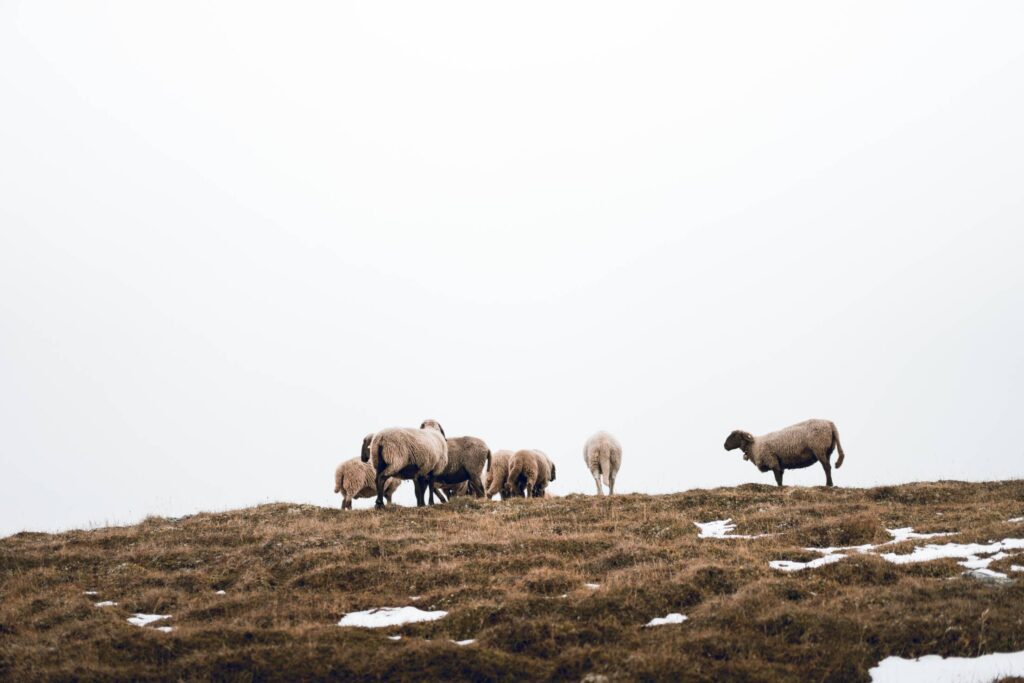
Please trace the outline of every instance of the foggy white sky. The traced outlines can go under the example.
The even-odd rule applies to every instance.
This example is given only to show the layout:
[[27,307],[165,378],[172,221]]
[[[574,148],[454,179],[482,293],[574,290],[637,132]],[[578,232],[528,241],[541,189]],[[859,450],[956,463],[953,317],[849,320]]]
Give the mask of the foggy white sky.
[[[653,493],[773,480],[721,446],[734,427],[760,434],[812,416],[836,421],[848,458],[834,479],[842,487],[941,478],[988,479],[1024,476],[1024,365],[1024,5],[1019,2],[479,3],[96,3],[0,2],[0,534],[118,522],[281,500],[338,505],[331,474],[371,430],[437,418],[450,434],[482,436],[492,448],[542,447],[560,464],[553,492],[592,491],[581,444],[597,428],[618,434],[626,449],[618,489]],[[789,484],[823,484],[821,468],[786,474]]]

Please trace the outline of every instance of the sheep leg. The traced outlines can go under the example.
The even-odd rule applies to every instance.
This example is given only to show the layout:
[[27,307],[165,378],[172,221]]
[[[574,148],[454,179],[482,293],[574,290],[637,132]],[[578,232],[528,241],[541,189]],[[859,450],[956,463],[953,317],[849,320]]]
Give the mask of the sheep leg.
[[780,467],[773,470],[778,487],[783,487],[783,474],[784,470]]
[[429,493],[429,505],[435,505],[434,496],[434,477],[433,473],[429,473],[427,480]]
[[825,471],[826,477],[826,486],[830,487],[834,486],[831,475],[831,466],[827,455],[821,455],[815,454],[816,457],[821,464]]
[[610,475],[609,480],[609,487],[608,485],[609,490],[608,494],[609,496],[613,495],[614,491],[615,479],[614,475]]
[[375,509],[382,509],[384,506],[384,491],[388,477],[384,473],[383,467],[377,471],[375,485],[376,483],[377,497],[375,503]]
[[343,498],[342,505],[342,509],[352,509],[352,498],[347,495]]
[[424,495],[425,485],[425,481],[420,477],[416,477],[414,480],[414,485],[417,507],[421,507],[425,505]]
[[601,475],[599,470],[595,470],[597,471],[592,471],[592,476],[594,477],[596,488],[596,495],[600,496],[604,495],[601,483]]
[[470,473],[469,487],[474,496],[479,498],[485,496],[485,490],[481,478],[475,473]]
[[438,497],[441,502],[447,502],[448,500],[443,493],[440,487],[435,486],[433,487],[433,491]]

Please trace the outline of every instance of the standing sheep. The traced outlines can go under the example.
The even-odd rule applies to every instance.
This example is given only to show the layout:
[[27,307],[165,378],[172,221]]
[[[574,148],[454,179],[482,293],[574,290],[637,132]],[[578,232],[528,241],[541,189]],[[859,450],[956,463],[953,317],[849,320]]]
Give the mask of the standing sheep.
[[768,434],[756,437],[745,431],[734,430],[723,444],[726,450],[742,449],[745,460],[750,460],[762,472],[773,471],[778,487],[783,485],[783,472],[787,469],[805,468],[819,461],[826,472],[826,486],[833,486],[829,459],[834,449],[838,450],[837,468],[841,467],[844,460],[844,454],[836,427],[830,420],[811,419]]
[[511,496],[511,490],[508,486],[508,476],[510,461],[514,453],[509,450],[499,450],[491,455],[487,464],[487,479],[485,495],[488,499],[492,498],[495,494],[499,494],[501,499],[504,500]]
[[[466,481],[471,494],[481,498],[484,494],[484,488],[481,477],[486,463],[490,456],[490,451],[486,443],[479,438],[468,436],[447,438],[448,459],[444,470],[435,476],[435,481],[442,488],[453,488]],[[421,429],[425,426],[426,422],[421,425]]]
[[429,490],[429,504],[434,505],[434,481],[436,476],[445,470],[448,459],[447,443],[442,427],[434,419],[423,422],[420,429],[400,428],[385,429],[373,435],[368,449],[360,458],[365,462],[371,462],[376,474],[375,480],[377,493],[376,508],[383,508],[385,483],[388,477],[397,477],[401,479],[413,479],[418,506],[425,506],[424,493]]
[[507,485],[511,490],[511,495],[521,497],[544,497],[546,486],[555,480],[555,466],[548,456],[541,451],[528,449],[515,452],[510,460]]
[[595,481],[598,496],[603,496],[602,483],[602,476],[609,495],[613,495],[616,476],[621,464],[622,448],[618,440],[608,432],[600,431],[589,438],[584,447],[584,460]]
[[[376,493],[375,472],[372,465],[357,458],[352,458],[339,464],[335,472],[335,493],[341,493],[343,497],[341,509],[352,509],[352,499],[373,497]],[[396,478],[388,478],[385,485],[384,495],[388,504],[392,504],[392,495],[402,482]]]

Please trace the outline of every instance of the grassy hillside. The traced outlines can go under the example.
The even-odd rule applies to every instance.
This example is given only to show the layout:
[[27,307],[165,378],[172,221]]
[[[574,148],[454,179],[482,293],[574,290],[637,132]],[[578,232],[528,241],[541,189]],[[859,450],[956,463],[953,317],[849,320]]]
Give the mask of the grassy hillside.
[[[493,502],[461,499],[447,506],[350,512],[284,504],[176,519],[152,518],[136,526],[50,535],[26,533],[0,540],[0,679],[170,679],[287,680],[338,677],[349,679],[580,679],[592,673],[613,679],[867,680],[867,671],[886,655],[961,655],[1024,650],[1024,574],[1009,571],[1012,564],[1024,565],[1024,549],[989,566],[1017,578],[1000,583],[971,578],[954,559],[895,565],[874,554],[856,555],[817,569],[788,574],[769,568],[769,560],[814,560],[806,546],[841,546],[890,541],[886,527],[958,532],[948,539],[913,540],[884,548],[902,554],[928,542],[979,542],[1024,536],[1024,524],[1007,521],[1024,515],[1024,481],[978,484],[943,482],[868,489],[784,488],[757,485],[656,496],[630,495],[607,499],[579,496],[536,501]],[[450,613],[438,621],[377,630],[339,628],[336,622],[349,611],[406,604]],[[739,533],[770,535],[754,539],[700,539],[693,524],[732,517]],[[173,615],[142,629],[125,620],[136,612]],[[644,623],[675,611],[689,616],[683,624],[643,628]]]

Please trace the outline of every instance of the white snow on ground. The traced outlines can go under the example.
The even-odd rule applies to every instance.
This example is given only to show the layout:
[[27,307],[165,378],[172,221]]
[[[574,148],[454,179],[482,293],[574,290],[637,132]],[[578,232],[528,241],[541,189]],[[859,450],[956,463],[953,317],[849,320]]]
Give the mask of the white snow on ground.
[[389,640],[398,641],[402,639],[402,635],[396,635],[392,636],[387,636]]
[[465,646],[473,644],[476,642],[476,639],[469,639],[465,640],[458,641],[454,640],[450,641],[460,646]]
[[594,590],[598,589],[601,585],[597,583],[585,583],[584,586],[589,589]]
[[219,590],[214,592],[217,595],[226,595],[226,591],[222,590]]
[[822,557],[807,562],[789,561],[785,560],[771,561],[769,564],[772,569],[789,572],[800,571],[806,569],[812,569],[831,564],[847,557],[845,554],[827,554]]
[[888,657],[868,671],[873,683],[987,683],[1011,676],[1024,676],[1024,651],[1015,653],[995,653],[972,658],[949,657],[943,658],[937,655],[931,655],[915,659],[907,659],[896,657]]
[[689,618],[679,613],[670,613],[665,617],[653,619],[644,626],[646,627],[650,627],[673,624],[681,624]]
[[1018,565],[1011,565],[1010,570],[1012,572],[1024,572],[1024,566]]
[[410,600],[415,601],[417,601],[421,599],[421,596],[410,596]]
[[1024,517],[1016,517],[1008,520],[1008,522],[1013,523],[1024,523]]
[[[1004,550],[1024,550],[1024,539],[1010,538],[987,544],[959,544],[955,543],[939,544],[930,544],[915,548],[912,553],[903,555],[892,553],[881,554],[881,557],[887,561],[897,564],[915,563],[950,558],[962,560],[959,564],[979,575],[991,578],[1008,578],[1005,574],[987,569],[990,563],[1010,556]],[[978,557],[984,555],[988,557]]]
[[84,595],[89,596],[94,596],[98,595],[98,591],[84,591]]
[[119,603],[111,601],[110,601],[104,601],[96,603],[95,602],[95,607],[102,607],[115,606]]
[[173,628],[169,626],[163,626],[161,627],[155,627],[155,630],[160,631],[165,633],[169,633],[173,631]]
[[142,613],[136,613],[131,617],[126,620],[132,624],[140,627],[144,627],[151,623],[162,620],[171,618],[171,615],[146,614]]
[[[959,564],[969,570],[975,578],[1003,579],[1008,578],[1005,574],[988,569],[990,563],[1012,556],[1003,551],[1024,549],[1024,539],[1009,539],[985,544],[961,544],[955,543],[931,544],[915,547],[910,554],[883,553],[878,555],[887,561],[897,564],[915,563],[947,558],[960,559]],[[809,562],[773,561],[769,563],[771,568],[783,571],[796,571],[820,567],[837,561],[848,556],[839,551],[857,553],[873,553],[880,547],[917,539],[924,539],[950,535],[954,532],[926,533],[914,532],[911,527],[885,530],[892,536],[892,540],[882,544],[823,548],[804,548],[808,551],[821,553],[823,557]]]
[[889,543],[899,543],[907,540],[918,539],[924,539],[952,535],[956,532],[918,533],[914,531],[912,527],[905,527],[894,529],[885,529],[893,538]]
[[348,613],[338,622],[338,626],[347,627],[376,628],[436,620],[447,616],[447,611],[424,611],[412,606],[405,607],[390,607],[376,608],[359,612]]
[[703,523],[693,522],[701,530],[697,538],[730,538],[745,539],[758,538],[766,535],[765,534],[751,535],[740,535],[731,533],[735,530],[735,525],[730,518],[723,520],[719,520]]

